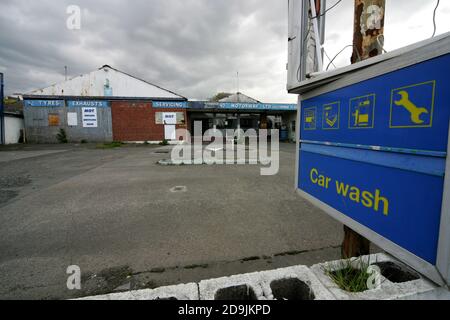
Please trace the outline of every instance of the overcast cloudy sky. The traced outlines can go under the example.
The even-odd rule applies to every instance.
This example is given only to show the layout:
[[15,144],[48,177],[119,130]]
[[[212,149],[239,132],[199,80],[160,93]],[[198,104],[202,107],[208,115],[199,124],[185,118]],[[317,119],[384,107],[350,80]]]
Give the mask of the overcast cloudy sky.
[[[240,72],[240,91],[265,102],[295,102],[295,97],[286,93],[287,32],[287,0],[86,0],[42,0],[38,1],[18,0],[0,0],[0,72],[6,73],[6,94],[25,92],[64,80],[64,65],[69,66],[69,77],[89,72],[106,64],[160,85],[187,97],[197,99],[208,98],[220,91],[237,91],[236,70]],[[387,51],[430,37],[433,31],[432,14],[437,0],[387,0],[385,33]],[[352,40],[353,0],[345,0],[327,14],[327,28],[326,51],[331,58]],[[82,7],[82,21],[81,30],[74,31],[66,29],[66,7],[72,4]],[[450,1],[443,0],[437,15],[438,34],[450,31]],[[349,64],[350,49],[336,60],[336,66]],[[328,0],[329,7],[337,0]]]

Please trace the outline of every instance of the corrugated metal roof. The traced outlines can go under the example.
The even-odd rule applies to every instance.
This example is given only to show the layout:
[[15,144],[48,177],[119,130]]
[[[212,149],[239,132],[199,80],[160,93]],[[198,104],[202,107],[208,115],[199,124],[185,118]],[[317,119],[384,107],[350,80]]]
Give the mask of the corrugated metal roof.
[[135,97],[146,98],[175,99],[186,100],[184,97],[173,92],[131,75],[106,65],[97,70],[42,89],[35,90],[24,95],[29,97],[36,96],[60,96],[65,97],[69,96],[82,97],[104,97],[137,98]]

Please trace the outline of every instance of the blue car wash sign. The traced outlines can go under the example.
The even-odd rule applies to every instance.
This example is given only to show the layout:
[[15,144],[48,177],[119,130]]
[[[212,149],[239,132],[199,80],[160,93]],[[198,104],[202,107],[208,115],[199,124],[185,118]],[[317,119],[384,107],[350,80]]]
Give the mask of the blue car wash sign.
[[340,220],[353,225],[360,225],[424,262],[436,267],[437,262],[449,131],[450,107],[450,55],[448,54],[366,80],[351,84],[345,87],[309,98],[301,102],[301,130],[298,178],[298,187],[303,195],[341,216]]

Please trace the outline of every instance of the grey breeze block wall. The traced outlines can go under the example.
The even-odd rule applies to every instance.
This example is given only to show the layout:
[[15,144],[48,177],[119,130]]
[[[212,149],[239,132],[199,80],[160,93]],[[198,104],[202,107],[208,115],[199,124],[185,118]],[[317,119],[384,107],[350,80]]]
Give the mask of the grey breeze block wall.
[[[98,128],[84,128],[82,118],[82,107],[67,107],[67,101],[64,107],[36,107],[28,106],[25,102],[24,111],[25,124],[27,141],[31,143],[58,143],[57,136],[61,128],[65,130],[68,138],[69,142],[79,142],[83,140],[90,142],[110,142],[113,140],[112,129],[112,116],[110,107],[97,107]],[[77,126],[68,126],[67,113],[77,113]],[[49,122],[49,115],[59,115],[59,126],[51,126]]]

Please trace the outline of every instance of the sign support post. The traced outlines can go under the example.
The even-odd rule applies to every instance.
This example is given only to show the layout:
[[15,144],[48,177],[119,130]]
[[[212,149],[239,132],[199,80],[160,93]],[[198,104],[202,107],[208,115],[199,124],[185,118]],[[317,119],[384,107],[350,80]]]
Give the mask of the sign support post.
[[353,43],[353,52],[351,60],[352,64],[382,54],[384,50],[384,32],[385,10],[385,0],[355,0],[354,30]]
[[[354,32],[353,45],[352,64],[372,57],[383,53],[383,42],[385,7],[385,0],[355,0]],[[348,258],[361,256],[370,254],[370,242],[366,239],[348,227],[344,225],[344,237],[341,254],[343,258]]]

